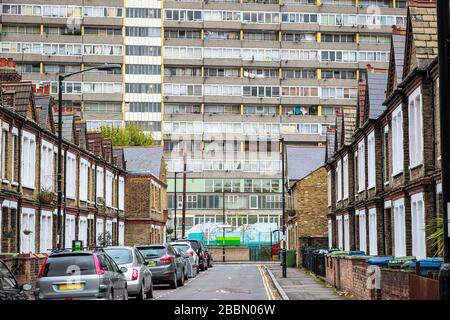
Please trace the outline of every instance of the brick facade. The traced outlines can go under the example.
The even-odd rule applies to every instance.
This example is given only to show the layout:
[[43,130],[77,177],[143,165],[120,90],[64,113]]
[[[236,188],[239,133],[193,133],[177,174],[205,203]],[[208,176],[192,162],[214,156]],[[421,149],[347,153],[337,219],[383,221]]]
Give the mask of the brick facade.
[[[0,252],[16,252],[33,253],[46,252],[57,245],[58,224],[56,212],[57,170],[57,138],[53,114],[55,102],[44,90],[39,90],[30,82],[20,80],[20,76],[12,81],[10,74],[16,73],[12,64],[5,64],[9,71],[0,73],[1,87],[0,93],[2,103],[0,107],[1,145],[0,151],[1,155],[0,214]],[[71,247],[70,240],[81,239],[85,241],[84,245],[97,244],[97,235],[111,230],[112,244],[120,241],[119,233],[123,234],[123,228],[119,232],[119,227],[124,221],[124,208],[119,208],[119,197],[123,203],[124,194],[118,194],[119,179],[125,179],[126,172],[118,166],[109,152],[98,153],[86,148],[91,142],[86,133],[85,123],[78,116],[65,114],[63,130],[63,202],[61,224],[62,246]],[[102,207],[96,192],[97,177],[95,168],[102,168],[104,173],[110,173],[110,180],[103,174],[103,194],[107,194],[111,202]],[[81,162],[86,164],[88,172],[86,180],[82,181],[80,172]],[[53,202],[49,203],[41,199],[44,191],[53,193]],[[70,153],[75,157],[70,172],[66,165]],[[104,219],[103,230],[96,230],[97,219]],[[96,139],[104,144],[106,139],[100,138]],[[68,191],[69,186],[73,192],[73,197]],[[81,196],[87,190],[87,197]],[[0,68],[6,67],[1,63]]]
[[[325,240],[327,236],[327,173],[325,167],[320,167],[302,179],[297,181],[290,189],[289,194],[292,199],[292,204],[296,211],[296,216],[288,220],[289,239],[288,243],[289,249],[294,249],[299,251],[304,247],[319,245],[323,247],[328,246]],[[317,243],[309,243],[312,241],[305,241],[305,239],[322,239]],[[301,264],[301,254],[298,254],[299,261]]]
[[[331,176],[332,202],[328,209],[333,231],[332,244],[337,248],[336,225],[335,216],[349,214],[351,223],[350,232],[350,250],[360,250],[359,235],[361,228],[357,215],[360,210],[365,210],[366,220],[366,247],[364,251],[369,254],[370,242],[369,210],[374,207],[376,214],[376,255],[398,255],[402,250],[396,247],[395,225],[394,202],[400,199],[404,201],[405,255],[413,255],[412,231],[413,197],[423,197],[423,210],[425,225],[429,225],[440,213],[439,196],[440,171],[439,148],[440,144],[438,103],[440,98],[437,89],[437,65],[436,18],[432,2],[424,6],[419,2],[412,2],[408,10],[408,26],[406,31],[394,30],[389,69],[387,73],[382,70],[368,69],[367,89],[359,92],[366,96],[359,99],[357,122],[350,144],[342,140],[342,125],[336,124],[335,146],[339,146],[327,160],[326,168]],[[422,129],[421,133],[422,147],[422,161],[417,165],[411,166],[410,145],[415,145],[415,140],[410,135],[410,122],[414,119],[410,113],[409,101],[417,89],[420,94]],[[348,171],[349,181],[348,190],[354,190],[354,198],[347,202],[341,201],[335,202],[337,192],[336,179],[336,163],[346,155],[350,158]],[[402,114],[403,161],[400,165],[401,170],[394,173],[393,155],[397,152],[393,145],[393,112],[400,106]],[[375,179],[375,188],[368,188],[369,162],[368,137],[373,131],[375,138],[375,153],[374,157]],[[364,162],[365,188],[358,193],[358,159],[362,155],[358,153],[358,146],[361,141],[365,142]],[[426,256],[434,256],[435,251],[428,240],[424,240],[426,248]],[[405,61],[396,61],[396,52],[405,52]],[[425,239],[432,233],[432,228],[426,228]],[[383,105],[374,105],[373,101],[378,101],[384,98]],[[428,26],[424,34],[423,23]],[[387,84],[384,88],[381,80],[385,80]],[[372,98],[378,94],[378,100]],[[422,41],[425,37],[430,41]],[[405,70],[401,76],[401,69]]]

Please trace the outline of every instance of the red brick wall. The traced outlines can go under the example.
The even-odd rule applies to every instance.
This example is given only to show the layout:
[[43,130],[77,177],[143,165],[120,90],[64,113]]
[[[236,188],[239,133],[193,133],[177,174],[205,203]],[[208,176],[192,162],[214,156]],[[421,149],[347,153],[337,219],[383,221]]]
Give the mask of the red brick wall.
[[357,299],[362,300],[376,300],[379,296],[379,292],[375,289],[369,289],[367,284],[369,276],[367,272],[368,264],[360,265],[353,266],[353,272],[352,270],[353,278],[353,284],[352,293]]
[[30,284],[35,287],[37,276],[42,265],[47,255],[43,254],[20,254],[14,257],[11,255],[0,255],[0,259],[7,265],[16,278],[19,285]]
[[409,276],[410,272],[398,270],[388,269],[381,269],[381,300],[409,300]]

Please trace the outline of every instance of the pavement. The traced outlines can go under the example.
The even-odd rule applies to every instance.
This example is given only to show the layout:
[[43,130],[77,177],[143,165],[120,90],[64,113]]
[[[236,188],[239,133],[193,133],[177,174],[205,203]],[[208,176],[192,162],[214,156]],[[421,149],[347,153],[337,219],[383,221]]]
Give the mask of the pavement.
[[281,266],[279,264],[265,264],[266,271],[267,269],[271,277],[281,296],[286,300],[342,300],[346,299],[337,294],[334,289],[326,286],[325,283],[321,283],[320,280],[316,279],[312,276],[297,268],[287,268],[287,277],[282,279],[282,271]]
[[202,272],[194,278],[186,282],[185,286],[170,290],[168,286],[154,286],[154,299],[157,300],[264,300],[275,299],[270,288],[270,279],[265,273],[261,263],[258,264],[236,263],[219,264],[215,263],[214,267]]

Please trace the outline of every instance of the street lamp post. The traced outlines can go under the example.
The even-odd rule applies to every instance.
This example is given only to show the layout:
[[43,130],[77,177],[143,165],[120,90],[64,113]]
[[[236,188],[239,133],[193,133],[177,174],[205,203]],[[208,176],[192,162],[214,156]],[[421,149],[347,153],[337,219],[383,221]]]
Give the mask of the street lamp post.
[[282,172],[282,228],[283,238],[282,240],[283,244],[281,254],[282,252],[282,277],[285,278],[287,277],[286,260],[286,250],[285,246],[286,232],[285,211],[285,153],[284,138],[280,138],[282,160],[282,167],[281,165]]
[[61,215],[63,203],[62,186],[62,105],[63,81],[69,77],[74,75],[83,73],[91,70],[108,71],[116,69],[121,69],[121,66],[117,64],[106,64],[90,68],[67,74],[58,76],[58,150],[57,155],[58,159],[57,164],[57,233],[58,237],[57,242],[58,248],[63,248],[64,241],[63,240],[63,223],[65,227],[65,221],[62,221],[62,217]]
[[223,231],[223,236],[222,241],[223,247],[222,245],[223,262],[225,262],[225,224],[226,226],[225,217],[225,188],[223,191],[223,224],[224,224]]
[[[190,173],[190,171],[185,170],[183,171],[175,171],[174,174],[175,181],[174,190],[174,199],[175,197],[174,204],[174,239],[177,239],[177,208],[178,204],[177,193],[177,175],[183,173],[184,175],[184,179],[185,181],[185,177],[186,173]],[[183,207],[182,228],[182,236],[184,239],[185,235],[185,229],[184,231],[185,225],[185,207],[184,209],[185,204],[184,199],[183,199]],[[183,194],[183,198],[184,198],[185,198],[186,190],[186,185],[184,181],[183,187],[184,187]]]

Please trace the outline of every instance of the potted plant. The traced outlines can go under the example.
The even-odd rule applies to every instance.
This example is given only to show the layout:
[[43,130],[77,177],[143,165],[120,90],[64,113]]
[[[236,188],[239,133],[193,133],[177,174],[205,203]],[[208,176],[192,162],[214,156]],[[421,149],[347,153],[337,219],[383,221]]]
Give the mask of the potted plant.
[[171,227],[167,227],[166,229],[166,233],[169,235],[171,235],[173,233],[173,229]]
[[295,209],[291,209],[293,208],[289,209],[286,210],[289,217],[295,217],[297,214],[297,210]]
[[45,204],[50,205],[54,203],[56,195],[54,192],[48,189],[43,189],[42,191],[38,192],[36,198],[37,202],[41,204]]
[[97,201],[98,207],[100,211],[105,211],[106,209],[106,202],[104,198],[102,197],[97,197]]

